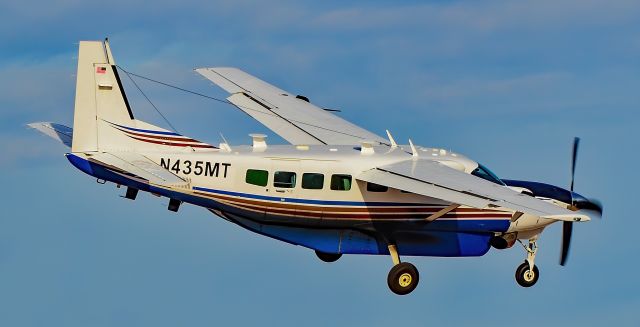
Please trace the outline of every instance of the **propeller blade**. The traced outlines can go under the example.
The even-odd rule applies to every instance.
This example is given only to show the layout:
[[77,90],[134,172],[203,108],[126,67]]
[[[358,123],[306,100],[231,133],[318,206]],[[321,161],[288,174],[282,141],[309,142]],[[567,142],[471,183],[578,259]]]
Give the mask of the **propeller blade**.
[[562,245],[560,261],[560,265],[563,266],[565,265],[568,258],[573,226],[573,222],[565,221],[564,220],[562,227]]
[[592,206],[593,210],[599,214],[600,216],[600,218],[602,218],[603,212],[603,206],[601,201],[597,199],[591,198],[589,200]]
[[577,156],[580,139],[581,138],[575,137],[574,139],[572,153],[571,170],[571,174],[570,191],[573,191],[574,187],[574,179],[576,166]]
[[600,200],[590,198],[586,198],[579,194],[572,191],[572,204],[578,211],[583,212],[592,217],[598,218],[602,218],[603,210],[603,206]]

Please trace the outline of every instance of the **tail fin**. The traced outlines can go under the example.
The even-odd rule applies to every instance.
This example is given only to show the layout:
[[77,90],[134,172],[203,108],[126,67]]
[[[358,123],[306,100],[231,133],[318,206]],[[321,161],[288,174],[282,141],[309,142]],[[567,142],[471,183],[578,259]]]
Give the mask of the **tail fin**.
[[171,150],[166,147],[186,147],[202,149],[211,149],[215,147],[183,136],[135,119],[124,90],[108,41],[81,41],[79,47],[72,145],[72,152],[124,151],[146,149],[154,149]]
[[98,151],[102,148],[109,148],[117,145],[118,139],[113,139],[108,126],[104,126],[109,122],[121,125],[132,126],[134,118],[122,86],[108,42],[94,41],[80,41],[79,48],[76,89],[72,152],[89,152]]

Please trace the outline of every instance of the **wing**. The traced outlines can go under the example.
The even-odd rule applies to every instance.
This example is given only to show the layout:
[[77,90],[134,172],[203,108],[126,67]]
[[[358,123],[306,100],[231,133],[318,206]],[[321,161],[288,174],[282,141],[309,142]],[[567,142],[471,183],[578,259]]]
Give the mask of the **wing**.
[[159,165],[154,162],[143,155],[131,152],[124,152],[120,153],[102,153],[90,156],[89,161],[95,162],[107,167],[119,173],[127,175],[131,177],[136,177],[144,180],[151,184],[167,187],[184,187],[188,185],[188,182]]
[[397,163],[379,167],[363,172],[355,178],[357,179],[440,199],[453,203],[483,209],[489,209],[504,208],[545,218],[572,221],[586,221],[591,219],[587,216],[577,213],[527,195],[516,192],[504,186],[498,185],[466,173],[450,168],[431,160],[408,160]]
[[308,144],[355,145],[364,140],[387,144],[387,140],[339,117],[307,101],[267,83],[236,68],[201,68],[196,71],[231,94],[227,99],[238,108],[252,117],[292,144]]

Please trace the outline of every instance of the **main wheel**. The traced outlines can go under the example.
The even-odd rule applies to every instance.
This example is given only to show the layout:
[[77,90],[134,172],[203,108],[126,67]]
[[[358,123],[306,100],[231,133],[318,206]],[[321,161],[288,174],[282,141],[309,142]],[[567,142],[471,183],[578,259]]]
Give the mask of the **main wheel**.
[[337,253],[327,253],[316,250],[315,251],[315,252],[318,258],[323,261],[329,263],[337,261],[342,255],[343,254]]
[[526,261],[516,269],[515,277],[518,284],[523,287],[530,287],[536,284],[538,280],[540,274],[539,273],[538,267],[534,265],[533,269],[530,269],[529,265],[527,261]]
[[419,281],[419,275],[418,271],[416,267],[410,263],[403,262],[396,265],[391,269],[388,275],[388,285],[391,291],[399,295],[404,295],[408,294],[414,290],[417,286]]

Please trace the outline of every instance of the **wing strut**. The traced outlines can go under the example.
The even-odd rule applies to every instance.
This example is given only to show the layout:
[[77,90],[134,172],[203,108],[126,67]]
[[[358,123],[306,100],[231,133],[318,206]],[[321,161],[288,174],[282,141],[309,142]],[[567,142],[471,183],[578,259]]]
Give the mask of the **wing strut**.
[[446,207],[430,216],[424,219],[427,220],[425,221],[431,222],[437,219],[454,210],[460,206],[460,204],[455,204],[455,203]]

